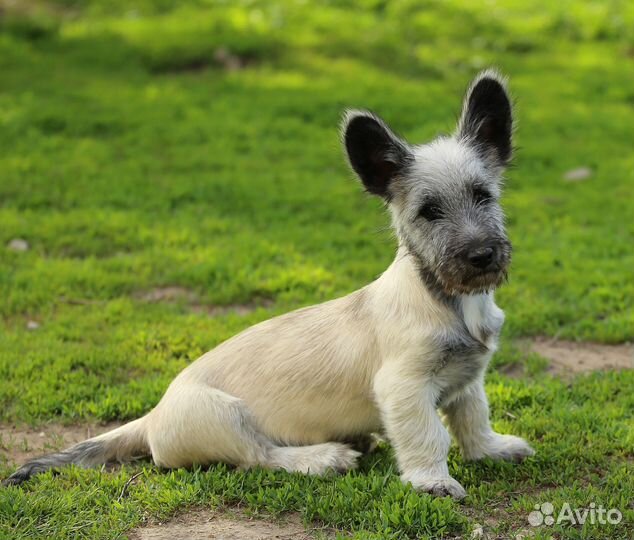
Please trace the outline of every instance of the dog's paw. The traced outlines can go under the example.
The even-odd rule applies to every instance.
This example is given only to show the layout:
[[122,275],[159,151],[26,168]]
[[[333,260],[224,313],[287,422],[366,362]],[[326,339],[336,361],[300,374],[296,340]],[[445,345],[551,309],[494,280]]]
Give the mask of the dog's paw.
[[405,473],[400,477],[405,484],[410,483],[416,491],[429,493],[434,496],[441,497],[450,496],[457,500],[461,500],[466,496],[466,492],[459,482],[448,475],[444,476],[436,476],[425,471],[416,471],[411,473]]
[[342,446],[333,451],[333,456],[332,463],[328,466],[332,469],[343,475],[346,471],[354,469],[358,466],[358,461],[362,454],[358,451],[346,445],[340,445]]
[[348,470],[356,468],[358,459],[362,455],[345,444],[332,442],[305,446],[295,446],[275,447],[270,450],[265,466],[276,469],[280,468],[292,472],[299,472],[314,475],[323,475],[331,471],[344,473]]
[[466,458],[474,460],[480,459],[487,457],[498,460],[521,461],[525,458],[535,454],[533,448],[522,438],[511,435],[506,435],[493,433],[481,450],[474,452],[466,452]]
[[306,448],[311,455],[304,456],[303,471],[314,475],[321,475],[325,474],[329,471],[334,471],[342,474],[349,470],[356,468],[361,453],[344,444],[336,443],[325,443]]

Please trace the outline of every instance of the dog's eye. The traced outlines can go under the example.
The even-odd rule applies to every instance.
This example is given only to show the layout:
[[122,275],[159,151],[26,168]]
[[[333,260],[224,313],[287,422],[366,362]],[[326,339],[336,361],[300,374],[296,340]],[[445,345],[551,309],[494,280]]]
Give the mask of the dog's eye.
[[440,206],[437,202],[432,200],[424,204],[419,210],[418,215],[428,221],[434,221],[439,219],[443,217],[443,212]]
[[491,201],[493,197],[490,192],[486,189],[480,186],[475,186],[473,189],[473,197],[476,204],[485,204]]

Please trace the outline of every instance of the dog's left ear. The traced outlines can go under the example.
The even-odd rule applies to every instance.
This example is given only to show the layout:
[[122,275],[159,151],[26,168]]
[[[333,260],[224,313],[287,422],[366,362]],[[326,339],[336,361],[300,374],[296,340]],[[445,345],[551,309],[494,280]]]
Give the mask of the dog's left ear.
[[457,137],[474,146],[485,161],[495,167],[504,167],[509,163],[512,153],[512,133],[513,125],[511,101],[507,92],[504,78],[498,73],[492,70],[488,70],[481,73],[475,78],[468,91],[464,100],[462,112],[457,131]]

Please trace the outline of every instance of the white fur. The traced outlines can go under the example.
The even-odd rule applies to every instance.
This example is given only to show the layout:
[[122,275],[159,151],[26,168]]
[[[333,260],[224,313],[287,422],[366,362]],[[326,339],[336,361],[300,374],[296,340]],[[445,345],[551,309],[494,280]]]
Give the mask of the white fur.
[[[434,228],[415,219],[426,190],[444,187],[446,193],[458,192],[471,176],[487,182],[495,197],[499,194],[499,179],[478,158],[472,147],[453,138],[442,138],[430,144],[411,148],[415,160],[408,176],[395,179],[389,203],[395,229],[401,245],[393,263],[375,282],[345,297],[299,310],[255,325],[202,356],[176,377],[155,409],[132,425],[96,439],[101,455],[124,458],[145,451],[161,466],[178,467],[222,461],[242,467],[260,466],[319,474],[331,469],[344,470],[354,467],[359,454],[344,442],[383,430],[393,445],[403,481],[422,491],[462,498],[465,490],[449,475],[446,459],[451,439],[437,412],[440,408],[465,457],[517,459],[532,454],[532,450],[523,439],[495,433],[489,424],[487,399],[484,390],[484,373],[497,341],[504,317],[490,293],[444,298],[428,288],[419,263],[422,259],[434,266],[443,243],[455,236],[450,233],[435,244],[429,240]],[[72,452],[55,455],[60,463],[68,463]],[[406,148],[405,142],[394,141],[395,154]],[[50,466],[48,461],[34,464],[41,469]],[[501,210],[490,209],[496,213],[502,228]],[[471,226],[468,219],[457,230]],[[347,121],[361,113],[350,112]]]
[[[222,461],[245,467],[256,465],[322,474],[328,467],[343,470],[353,467],[358,453],[336,441],[384,429],[395,449],[404,482],[411,482],[415,488],[442,495],[464,496],[464,490],[449,476],[446,461],[450,438],[436,411],[439,397],[448,387],[459,387],[443,404],[450,426],[467,458],[486,456],[513,458],[531,454],[524,441],[495,434],[489,426],[487,403],[483,388],[483,374],[491,352],[476,358],[478,378],[460,381],[460,373],[438,364],[438,338],[447,339],[463,325],[461,319],[425,290],[411,258],[400,251],[395,261],[377,281],[346,297],[285,315],[253,326],[201,357],[176,378],[157,407],[145,419],[147,443],[155,462],[168,468]],[[479,327],[494,321],[497,326],[486,346],[493,352],[502,314],[493,302],[492,294],[462,298],[463,321],[476,338]]]
[[[413,257],[401,246],[394,262],[375,282],[348,296],[271,319],[248,329],[202,356],[176,377],[155,409],[143,418],[56,455],[28,463],[9,480],[21,481],[31,473],[71,461],[87,467],[110,459],[123,460],[148,453],[158,465],[171,468],[222,461],[241,467],[260,466],[321,475],[330,469],[342,471],[355,467],[359,454],[343,442],[375,432],[385,431],[394,448],[403,481],[422,491],[461,498],[466,491],[449,475],[446,459],[451,439],[436,410],[439,406],[466,459],[486,457],[517,459],[533,453],[524,440],[493,432],[488,419],[488,406],[483,383],[486,366],[496,344],[503,317],[491,294],[461,297],[458,310],[437,299],[424,285]],[[447,356],[447,345],[459,341],[477,344],[474,350]],[[82,454],[92,448],[90,457]],[[465,338],[465,327],[472,337]]]

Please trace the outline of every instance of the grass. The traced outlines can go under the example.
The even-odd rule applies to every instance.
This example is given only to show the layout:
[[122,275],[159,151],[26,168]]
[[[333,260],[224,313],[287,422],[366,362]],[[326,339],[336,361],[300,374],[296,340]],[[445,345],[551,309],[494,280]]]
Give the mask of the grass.
[[[510,75],[518,119],[516,166],[508,174],[505,202],[515,252],[510,281],[497,296],[507,315],[503,345],[493,367],[522,359],[513,339],[536,334],[620,344],[634,338],[634,197],[634,89],[634,9],[630,2],[470,2],[349,0],[336,2],[190,1],[173,4],[165,0],[59,0],[0,4],[0,254],[0,422],[29,422],[132,419],[154,406],[173,376],[201,353],[249,325],[273,315],[347,293],[375,278],[389,263],[395,249],[379,202],[363,195],[344,164],[336,127],[343,107],[373,108],[410,140],[422,141],[453,128],[464,86],[478,69],[494,64]],[[345,530],[359,538],[433,538],[465,535],[479,522],[504,539],[528,527],[526,517],[538,502],[587,507],[592,503],[624,512],[622,525],[553,526],[533,529],[536,538],[631,538],[633,489],[633,372],[585,374],[566,384],[534,368],[527,380],[510,380],[493,369],[488,382],[495,428],[523,435],[536,444],[537,455],[521,466],[488,462],[467,465],[453,452],[449,467],[469,493],[464,505],[416,494],[399,483],[388,447],[365,459],[360,470],[342,477],[315,479],[261,471],[235,472],[222,467],[165,473],[143,463],[109,474],[71,469],[36,479],[23,488],[0,489],[0,538],[117,538],[145,519],[164,519],[191,505],[237,505],[265,515],[297,510],[305,519]],[[185,301],[149,303],[141,299],[146,290],[178,285],[196,295],[199,305],[262,304],[250,314],[210,316]],[[561,180],[567,169],[590,166],[592,178],[575,183]],[[21,253],[4,248],[14,238],[26,238],[31,249]],[[144,472],[119,501],[124,483],[138,471]],[[228,69],[226,55],[237,58],[241,69]],[[29,319],[41,325],[36,331],[25,328]]]

